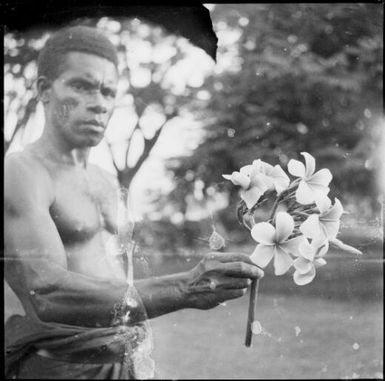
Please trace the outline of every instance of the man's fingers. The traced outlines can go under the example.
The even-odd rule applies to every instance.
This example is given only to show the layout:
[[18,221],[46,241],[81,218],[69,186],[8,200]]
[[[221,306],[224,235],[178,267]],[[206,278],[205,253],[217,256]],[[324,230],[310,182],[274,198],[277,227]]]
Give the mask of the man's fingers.
[[250,278],[255,279],[263,277],[264,273],[260,268],[255,265],[250,265],[243,262],[232,262],[230,263],[223,264],[223,274],[227,276],[241,278]]
[[[264,271],[253,262],[251,261],[250,256],[244,253],[230,253],[232,252],[225,253],[211,252],[206,256],[206,261],[210,261],[217,262],[218,267],[222,267],[218,264],[226,264],[226,266],[236,263],[236,266],[232,265],[230,272],[235,271],[235,275],[227,274],[233,276],[237,276],[238,270],[241,274],[247,268],[244,266],[251,266],[255,269],[260,269],[258,270],[252,270],[251,278],[262,278],[264,275]],[[241,265],[242,262],[245,265]],[[242,274],[241,277],[245,277]]]
[[244,289],[228,290],[221,290],[217,295],[218,300],[220,303],[225,301],[228,300],[237,298],[241,297],[246,293],[247,289],[245,287]]
[[206,259],[214,260],[222,263],[235,262],[243,262],[248,263],[255,266],[255,265],[250,259],[249,255],[242,253],[234,253],[230,252],[222,253],[215,252],[211,252],[207,254]]
[[250,279],[244,278],[228,278],[222,283],[221,283],[219,287],[226,289],[233,290],[246,289],[250,286],[251,282]]
[[209,272],[213,272],[221,274],[226,276],[238,278],[249,278],[253,279],[262,278],[264,275],[264,271],[255,265],[251,265],[243,262],[231,262],[227,263],[218,263],[209,270]]
[[247,289],[251,283],[251,280],[247,278],[222,277],[224,278],[213,279],[211,282],[212,288],[231,290],[231,289],[235,290],[242,289]]

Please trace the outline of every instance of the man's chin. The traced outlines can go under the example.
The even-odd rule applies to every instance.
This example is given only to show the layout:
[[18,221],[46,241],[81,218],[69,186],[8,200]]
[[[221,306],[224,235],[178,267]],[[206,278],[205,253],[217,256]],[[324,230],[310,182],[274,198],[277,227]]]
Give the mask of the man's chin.
[[104,136],[96,138],[89,139],[88,146],[90,147],[94,147],[96,146],[102,141],[103,137]]
[[97,146],[102,140],[104,136],[105,135],[100,135],[102,136],[89,136],[85,138],[80,141],[76,142],[77,149],[78,148],[91,148]]

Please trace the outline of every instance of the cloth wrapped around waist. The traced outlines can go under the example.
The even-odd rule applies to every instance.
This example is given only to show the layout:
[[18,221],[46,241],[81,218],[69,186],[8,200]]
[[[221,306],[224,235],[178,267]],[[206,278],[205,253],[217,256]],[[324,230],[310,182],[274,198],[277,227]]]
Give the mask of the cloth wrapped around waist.
[[53,358],[72,363],[95,364],[120,363],[124,365],[120,379],[127,377],[128,373],[134,374],[136,378],[151,378],[154,371],[154,364],[150,356],[152,349],[152,336],[148,321],[144,320],[131,325],[120,316],[111,327],[94,328],[51,322],[45,322],[28,316],[14,315],[9,318],[5,326],[5,342],[6,346],[5,369],[7,378],[12,378],[17,372],[18,366],[28,355],[42,350],[50,354]]
[[32,349],[44,349],[55,356],[65,361],[91,363],[104,363],[117,362],[121,361],[127,349],[134,351],[140,343],[146,340],[147,332],[145,325],[141,323],[134,326],[121,326],[102,328],[91,328],[55,323],[46,323],[29,318],[26,316],[14,315],[8,321],[5,328],[6,338],[6,347],[7,359],[18,355],[22,355]]

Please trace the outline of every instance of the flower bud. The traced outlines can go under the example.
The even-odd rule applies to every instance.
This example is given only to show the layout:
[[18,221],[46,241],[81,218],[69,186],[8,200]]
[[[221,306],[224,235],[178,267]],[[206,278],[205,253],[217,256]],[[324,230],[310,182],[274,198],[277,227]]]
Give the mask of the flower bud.
[[232,176],[232,183],[233,181],[234,185],[238,185],[242,187],[244,189],[248,189],[250,185],[250,178],[238,172],[233,172],[231,178]]

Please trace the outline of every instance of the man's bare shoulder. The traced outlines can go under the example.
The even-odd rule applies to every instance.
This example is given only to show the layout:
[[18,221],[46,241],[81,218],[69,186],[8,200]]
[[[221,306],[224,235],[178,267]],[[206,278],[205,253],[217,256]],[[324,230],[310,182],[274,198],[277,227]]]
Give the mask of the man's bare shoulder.
[[6,155],[4,161],[4,197],[5,205],[9,204],[17,206],[19,208],[31,206],[35,203],[38,205],[45,205],[50,206],[53,193],[51,181],[47,170],[39,160],[27,150],[24,151],[14,152]]
[[6,155],[4,160],[5,180],[9,180],[13,179],[18,180],[23,180],[26,182],[30,182],[34,183],[43,180],[47,180],[48,173],[46,169],[39,159],[28,150],[13,152]]

